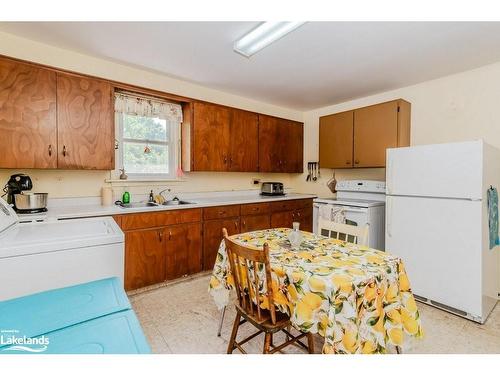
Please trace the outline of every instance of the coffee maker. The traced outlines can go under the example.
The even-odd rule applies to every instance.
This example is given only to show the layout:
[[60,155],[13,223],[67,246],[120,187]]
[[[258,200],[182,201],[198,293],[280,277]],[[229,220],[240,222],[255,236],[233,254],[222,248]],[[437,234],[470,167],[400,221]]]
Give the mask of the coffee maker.
[[20,194],[24,191],[30,191],[33,187],[32,180],[28,175],[22,174],[15,174],[10,176],[10,178],[7,183],[3,189],[4,193],[7,194],[7,204],[13,204],[15,209],[15,205],[14,194]]

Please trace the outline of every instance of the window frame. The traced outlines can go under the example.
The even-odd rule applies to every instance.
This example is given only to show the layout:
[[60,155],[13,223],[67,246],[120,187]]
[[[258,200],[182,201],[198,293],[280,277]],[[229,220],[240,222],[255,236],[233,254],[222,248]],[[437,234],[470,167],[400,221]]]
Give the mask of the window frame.
[[125,168],[125,172],[128,176],[128,180],[139,181],[164,180],[172,180],[177,179],[178,156],[178,152],[180,141],[179,128],[181,124],[177,124],[171,121],[167,120],[167,125],[170,125],[169,142],[138,140],[131,138],[124,139],[123,134],[123,120],[126,113],[115,113],[115,129],[118,146],[115,154],[118,166],[115,171],[115,173],[118,177],[120,173],[119,169],[124,169],[124,143],[128,141],[145,145],[150,144],[168,145],[168,164],[169,173],[138,173],[128,172]]

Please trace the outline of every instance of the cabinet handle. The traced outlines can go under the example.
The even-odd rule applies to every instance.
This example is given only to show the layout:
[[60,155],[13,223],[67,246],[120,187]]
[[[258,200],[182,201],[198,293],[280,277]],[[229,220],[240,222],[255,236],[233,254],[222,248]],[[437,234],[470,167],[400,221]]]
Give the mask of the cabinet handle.
[[242,222],[242,226],[246,226],[246,222],[243,220]]
[[234,221],[236,222],[234,222],[235,226],[236,231],[238,228],[238,222]]
[[295,213],[292,213],[292,217],[294,220],[295,216]]
[[52,145],[49,145],[48,148],[48,152],[49,156],[52,156]]
[[224,164],[228,163],[227,162],[227,156],[224,156],[223,159]]
[[169,239],[170,241],[172,237],[172,233],[170,230],[169,232]]
[[159,240],[161,243],[163,239],[163,235],[161,231],[158,232]]
[[227,211],[219,211],[219,215],[224,215],[226,212]]
[[346,165],[350,165],[351,163],[351,161],[347,160],[346,163]]
[[355,164],[359,164],[359,160],[355,160]]
[[67,146],[63,145],[63,149],[62,153],[64,157],[67,155],[66,147]]
[[301,215],[300,212],[297,212],[297,215],[300,219]]

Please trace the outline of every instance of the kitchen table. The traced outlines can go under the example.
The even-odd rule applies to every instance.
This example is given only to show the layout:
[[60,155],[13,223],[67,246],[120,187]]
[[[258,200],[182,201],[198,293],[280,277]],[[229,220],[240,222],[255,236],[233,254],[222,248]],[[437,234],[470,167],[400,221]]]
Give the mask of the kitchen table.
[[[274,302],[280,311],[289,315],[292,325],[299,331],[317,333],[324,337],[323,353],[386,353],[390,347],[404,348],[405,339],[424,337],[417,306],[401,259],[388,253],[302,231],[303,239],[299,249],[292,249],[287,237],[291,229],[277,228],[240,234],[230,237],[241,244],[262,247],[267,242],[269,246]],[[229,303],[229,292],[234,286],[224,245],[222,240],[208,289],[220,309]],[[263,272],[259,277],[261,291],[266,294]],[[261,297],[260,304],[265,309],[268,302],[266,297]],[[248,276],[253,278],[253,271]]]

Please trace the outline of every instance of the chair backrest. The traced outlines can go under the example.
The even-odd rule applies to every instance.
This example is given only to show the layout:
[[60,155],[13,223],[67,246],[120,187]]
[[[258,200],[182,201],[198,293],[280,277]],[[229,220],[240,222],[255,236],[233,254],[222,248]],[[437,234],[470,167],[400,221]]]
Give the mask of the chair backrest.
[[[222,228],[227,256],[230,266],[231,273],[233,277],[239,305],[246,313],[261,319],[260,297],[267,297],[272,323],[276,324],[276,313],[274,304],[271,273],[271,269],[269,261],[269,248],[267,243],[263,244],[263,249],[251,246],[244,246],[237,243],[229,237],[226,228]],[[263,295],[259,290],[259,276],[258,271],[262,264],[265,272],[263,283],[266,285],[267,295]],[[256,303],[253,303],[254,299]]]
[[357,244],[362,245],[368,246],[369,226],[368,224],[364,226],[358,226],[334,222],[319,218],[318,221],[318,233],[322,235],[324,231],[327,231],[327,236],[333,238],[338,239]]

